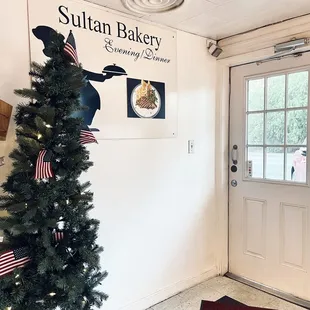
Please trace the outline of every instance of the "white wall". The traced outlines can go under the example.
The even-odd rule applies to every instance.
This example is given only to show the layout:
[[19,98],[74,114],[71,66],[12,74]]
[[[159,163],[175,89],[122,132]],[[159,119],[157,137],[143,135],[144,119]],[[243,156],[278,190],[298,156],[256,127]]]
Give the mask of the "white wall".
[[[91,145],[91,158],[95,163],[95,167],[91,169],[85,179],[90,179],[95,193],[96,217],[102,220],[100,235],[100,241],[105,247],[104,266],[111,273],[104,286],[111,297],[106,306],[107,310],[119,309],[126,305],[125,309],[142,309],[204,279],[215,266],[216,226],[215,191],[215,104],[216,62],[207,53],[205,46],[205,39],[184,33],[178,32],[179,135],[177,139],[155,140],[100,141],[99,146]],[[195,155],[187,155],[187,139],[195,139],[196,147]]]
[[[13,90],[18,88],[29,87],[29,53],[28,36],[27,13],[27,4],[26,0],[1,2],[0,19],[0,39],[1,43],[0,54],[0,98],[15,107],[20,99],[14,95]],[[5,166],[0,167],[0,183],[2,183],[8,173],[9,173],[11,165],[8,156],[14,145],[14,139],[15,141],[13,120],[12,118],[6,142],[0,141],[0,156],[5,156],[6,163]]]
[[[82,178],[91,180],[95,197],[95,208],[93,215],[101,220],[99,243],[106,247],[102,262],[103,266],[110,274],[102,288],[111,296],[103,308],[107,310],[127,309],[141,310],[207,278],[216,274],[217,231],[215,172],[216,61],[208,55],[205,46],[205,39],[178,31],[179,136],[175,139],[157,140],[140,140],[100,141],[100,145],[90,145],[91,158],[96,165]],[[1,30],[0,35],[2,44],[0,61],[1,77],[0,98],[16,105],[17,99],[12,93],[15,87],[28,87],[28,45],[26,0],[16,0],[5,3],[6,8],[1,11],[0,20]],[[187,155],[187,143],[188,139],[195,140],[196,147],[195,154]],[[12,134],[5,146],[8,150],[12,148]],[[7,169],[1,168],[1,180]],[[14,15],[15,24],[11,23]]]

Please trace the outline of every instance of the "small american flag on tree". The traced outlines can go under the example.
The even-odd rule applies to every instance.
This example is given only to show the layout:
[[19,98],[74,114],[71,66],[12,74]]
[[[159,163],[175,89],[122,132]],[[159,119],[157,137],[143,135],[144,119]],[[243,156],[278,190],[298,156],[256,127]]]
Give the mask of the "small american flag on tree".
[[67,39],[64,49],[65,52],[72,60],[78,67],[79,63],[79,62],[77,54],[76,47],[75,39],[71,30],[70,33]]
[[86,127],[82,128],[80,134],[80,142],[81,144],[98,143],[94,135],[87,125]]
[[44,149],[40,151],[39,154],[36,164],[36,168],[35,179],[42,179],[49,178],[53,177],[53,173],[51,165],[52,152]]
[[11,272],[16,268],[20,268],[25,266],[31,259],[28,255],[28,249],[27,247],[23,247],[17,249],[8,251],[0,255],[0,277],[7,274]]
[[64,233],[63,231],[59,231],[55,229],[54,228],[52,235],[53,233],[53,240],[56,244],[57,243],[62,240],[64,239]]

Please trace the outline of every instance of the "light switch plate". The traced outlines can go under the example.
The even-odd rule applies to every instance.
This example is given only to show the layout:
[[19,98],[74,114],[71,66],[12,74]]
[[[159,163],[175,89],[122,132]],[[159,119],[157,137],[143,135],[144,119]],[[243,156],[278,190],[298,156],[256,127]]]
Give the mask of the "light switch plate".
[[193,154],[195,151],[195,147],[194,140],[188,140],[188,154]]

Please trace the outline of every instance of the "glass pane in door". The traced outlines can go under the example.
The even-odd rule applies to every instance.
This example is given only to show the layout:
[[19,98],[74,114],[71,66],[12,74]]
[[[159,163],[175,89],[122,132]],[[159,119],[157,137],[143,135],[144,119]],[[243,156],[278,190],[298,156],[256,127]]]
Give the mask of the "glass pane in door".
[[286,144],[291,145],[306,145],[307,133],[307,109],[299,109],[301,110],[296,110],[288,111],[287,114],[287,140]]
[[288,74],[288,102],[287,106],[290,107],[304,107],[308,105],[308,71],[304,71],[306,72],[299,72]]
[[266,168],[265,175],[266,173],[266,178],[272,180],[283,180],[284,178],[284,148],[276,147],[267,147],[266,150]]
[[264,92],[265,94],[264,87],[264,79],[256,79],[248,81],[248,111],[259,111],[264,110]]
[[279,111],[281,112],[267,112],[266,115],[266,144],[271,145],[283,145],[284,143],[285,121],[284,123],[285,115],[284,111]]
[[264,113],[254,113],[248,115],[248,120],[247,124],[248,130],[248,144],[251,145],[261,145],[263,144],[264,134]]
[[301,147],[291,147],[287,148],[286,155],[286,179],[287,181],[291,181],[299,183],[306,183],[307,177],[306,179],[307,171],[307,149],[306,145]]
[[267,81],[267,109],[278,109],[285,108],[285,75],[279,75],[281,76],[276,76],[268,78]]

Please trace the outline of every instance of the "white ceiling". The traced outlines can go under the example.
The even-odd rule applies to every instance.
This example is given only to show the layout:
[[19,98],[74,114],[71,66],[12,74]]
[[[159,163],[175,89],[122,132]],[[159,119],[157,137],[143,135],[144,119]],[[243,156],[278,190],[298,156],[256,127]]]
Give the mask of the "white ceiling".
[[173,27],[174,28],[206,37],[214,39],[219,39],[277,22],[287,19],[310,13],[310,0],[185,0],[184,4],[176,10],[165,13],[146,15],[141,15],[133,13],[124,8],[120,0],[85,0],[102,6],[133,15],[142,19]]

